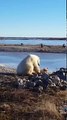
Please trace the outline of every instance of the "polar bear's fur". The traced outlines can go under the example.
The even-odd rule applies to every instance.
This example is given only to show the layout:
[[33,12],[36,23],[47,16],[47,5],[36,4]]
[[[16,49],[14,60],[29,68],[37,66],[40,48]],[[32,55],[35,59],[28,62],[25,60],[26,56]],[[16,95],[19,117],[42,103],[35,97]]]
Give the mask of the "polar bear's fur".
[[24,59],[21,61],[17,68],[17,74],[19,75],[23,75],[27,74],[32,75],[34,73],[40,73],[40,59],[37,55],[33,55],[31,54],[29,55]]

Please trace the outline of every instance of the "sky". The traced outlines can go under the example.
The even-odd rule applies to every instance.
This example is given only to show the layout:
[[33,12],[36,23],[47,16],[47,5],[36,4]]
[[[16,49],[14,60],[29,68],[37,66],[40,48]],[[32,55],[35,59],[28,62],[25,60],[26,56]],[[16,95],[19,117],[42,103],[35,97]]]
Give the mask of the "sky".
[[0,0],[0,36],[6,36],[13,37],[11,36],[24,37],[66,37],[66,0]]

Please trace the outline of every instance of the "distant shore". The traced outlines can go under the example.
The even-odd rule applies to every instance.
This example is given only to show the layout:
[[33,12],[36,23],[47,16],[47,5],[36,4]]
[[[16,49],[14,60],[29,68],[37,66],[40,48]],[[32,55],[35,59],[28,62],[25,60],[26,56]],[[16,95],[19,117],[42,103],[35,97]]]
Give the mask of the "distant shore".
[[29,45],[19,44],[21,45],[15,44],[10,45],[12,44],[7,45],[5,44],[0,44],[0,52],[3,52],[1,51],[6,52],[40,52],[53,53],[66,53],[67,51],[67,46],[63,46],[59,45],[58,46],[54,45],[42,45],[44,44],[40,45]]
[[66,37],[0,37],[0,40],[35,40],[33,39],[40,40],[66,40]]

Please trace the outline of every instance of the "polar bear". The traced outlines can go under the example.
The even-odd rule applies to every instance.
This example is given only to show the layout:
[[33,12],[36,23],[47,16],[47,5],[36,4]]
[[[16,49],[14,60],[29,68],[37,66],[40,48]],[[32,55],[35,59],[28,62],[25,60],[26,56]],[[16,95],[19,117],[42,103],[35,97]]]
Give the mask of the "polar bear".
[[17,74],[20,75],[26,75],[27,74],[32,75],[34,73],[40,73],[40,58],[36,55],[31,54],[29,55],[24,59],[21,61],[17,68]]

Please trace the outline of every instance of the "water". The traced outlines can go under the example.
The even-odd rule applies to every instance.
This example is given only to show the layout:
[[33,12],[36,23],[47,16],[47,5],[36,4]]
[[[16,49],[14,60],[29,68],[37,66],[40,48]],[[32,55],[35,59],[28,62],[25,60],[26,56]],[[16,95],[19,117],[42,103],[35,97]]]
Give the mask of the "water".
[[21,44],[22,43],[26,45],[26,44],[29,45],[29,44],[32,45],[41,44],[41,43],[45,45],[61,45],[66,44],[66,40],[38,40],[34,39],[36,40],[0,40],[0,44]]
[[45,53],[31,52],[27,53],[29,52],[0,52],[0,65],[5,65],[13,68],[17,68],[17,66],[21,60],[25,58],[27,55],[31,53],[39,56],[41,60],[41,66],[39,67],[43,68],[47,68],[48,66],[49,71],[55,71],[59,69],[61,67],[66,67],[66,54],[62,54],[61,52],[61,54],[57,53]]

